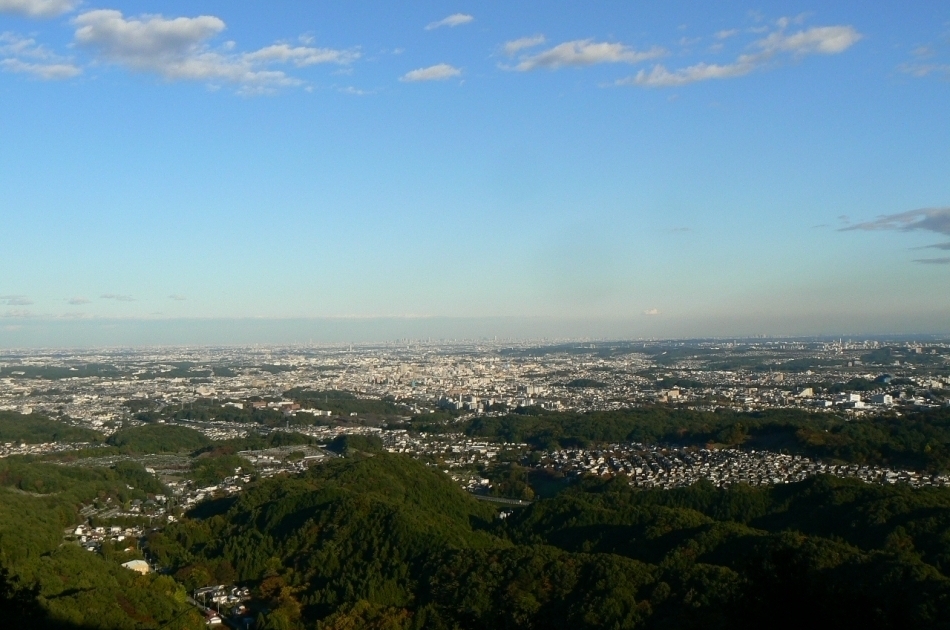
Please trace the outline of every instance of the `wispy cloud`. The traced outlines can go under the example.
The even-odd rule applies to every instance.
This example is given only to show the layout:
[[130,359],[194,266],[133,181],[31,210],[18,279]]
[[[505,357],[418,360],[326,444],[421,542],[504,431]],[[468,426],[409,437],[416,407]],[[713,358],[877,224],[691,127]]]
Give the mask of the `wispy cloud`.
[[534,36],[524,37],[506,42],[503,47],[505,54],[509,56],[513,56],[523,49],[531,48],[545,43],[546,39],[544,35],[539,34]]
[[[943,46],[921,45],[911,50],[912,61],[900,64],[897,68],[899,72],[918,78],[933,76],[950,79],[950,62],[946,57],[934,59],[944,52]],[[945,40],[950,43],[950,36]]]
[[918,250],[927,249],[950,250],[950,242],[946,243],[941,243],[924,246],[913,248]]
[[[839,228],[839,231],[891,231],[906,232],[923,231],[950,236],[950,207],[942,208],[928,208],[881,216],[874,220],[854,224]],[[913,259],[916,263],[932,265],[950,264],[950,257],[931,258]],[[950,250],[950,243],[939,243],[915,248],[916,250],[927,249]]]
[[32,305],[34,302],[24,295],[0,295],[0,303],[11,306],[17,306]]
[[642,70],[634,76],[617,81],[616,85],[634,85],[644,87],[675,87],[708,80],[741,77],[770,64],[782,56],[797,58],[818,54],[829,55],[842,53],[859,41],[863,36],[851,26],[826,26],[814,27],[789,34],[784,29],[794,20],[784,19],[779,21],[779,28],[750,45],[754,52],[739,55],[733,63],[719,64],[702,62],[672,71],[659,64],[653,67],[650,71]]
[[0,61],[0,67],[3,71],[15,73],[28,74],[44,80],[50,80],[65,79],[74,77],[82,72],[78,67],[71,64],[44,64],[25,62],[18,59],[4,59]]
[[950,78],[950,64],[932,63],[905,63],[897,67],[899,71],[917,78],[921,78],[933,75],[942,75]]
[[646,310],[643,314],[647,316],[657,316],[661,313],[660,312],[657,308],[653,308]]
[[330,63],[345,65],[352,63],[360,58],[360,52],[352,50],[340,50],[325,48],[317,48],[306,46],[298,46],[294,47],[287,44],[275,44],[253,52],[243,54],[243,60],[252,64],[277,62],[284,63],[291,63],[298,67],[303,67],[317,64]]
[[71,11],[79,4],[79,0],[0,0],[0,13],[13,13],[22,15],[33,18],[49,18],[58,16]]
[[180,294],[173,294],[168,297],[171,299],[177,301],[184,301],[188,298]]
[[375,90],[365,90],[351,86],[347,86],[336,89],[339,93],[347,94],[357,96],[367,96],[376,94],[378,92]]
[[113,300],[123,302],[132,302],[136,300],[133,297],[129,295],[113,294],[102,294],[99,298]]
[[468,14],[456,13],[441,20],[430,23],[425,27],[425,30],[432,30],[444,27],[456,27],[474,21],[474,17]]
[[668,51],[659,47],[654,47],[644,51],[639,51],[620,43],[596,42],[590,39],[565,42],[532,56],[523,57],[513,69],[519,71],[529,71],[542,68],[555,69],[563,67],[580,67],[606,63],[624,63],[633,64],[665,55]]
[[877,231],[884,230],[908,232],[915,231],[928,231],[950,236],[950,206],[942,208],[932,208],[918,209],[895,214],[881,216],[874,220],[855,224],[840,228],[840,231]]
[[716,33],[715,34],[716,39],[722,40],[730,38],[739,34],[740,33],[739,29],[730,29],[726,30],[721,30]]
[[252,52],[232,53],[233,42],[214,50],[208,42],[225,30],[226,24],[216,16],[181,17],[167,19],[160,15],[144,15],[128,19],[118,10],[93,10],[81,14],[74,19],[76,42],[94,53],[98,59],[138,72],[156,74],[169,81],[187,80],[239,85],[242,93],[270,92],[276,88],[302,85],[303,81],[271,67],[276,64],[292,64],[297,67],[328,63],[343,65],[351,63],[360,57],[359,49],[341,50],[278,43]]
[[75,77],[83,71],[67,59],[57,55],[31,38],[24,37],[10,32],[0,33],[0,70],[7,72],[26,74],[45,80],[65,79]]
[[5,311],[2,317],[6,318],[19,319],[24,319],[31,318],[37,316],[32,312],[27,310],[19,309]]
[[74,297],[67,300],[67,303],[71,305],[82,305],[90,303],[89,299],[82,297]]
[[407,82],[415,82],[444,80],[459,76],[461,75],[461,70],[451,65],[443,63],[427,67],[414,70],[407,73],[400,78],[400,81]]

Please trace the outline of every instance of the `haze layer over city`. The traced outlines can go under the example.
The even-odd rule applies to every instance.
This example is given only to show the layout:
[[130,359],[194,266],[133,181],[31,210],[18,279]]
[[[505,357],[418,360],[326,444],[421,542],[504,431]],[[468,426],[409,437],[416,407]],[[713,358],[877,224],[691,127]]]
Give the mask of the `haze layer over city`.
[[58,630],[433,630],[825,627],[896,630],[946,628],[950,610],[950,5],[932,2],[620,2],[250,2],[86,0],[0,0],[0,616],[3,626]]

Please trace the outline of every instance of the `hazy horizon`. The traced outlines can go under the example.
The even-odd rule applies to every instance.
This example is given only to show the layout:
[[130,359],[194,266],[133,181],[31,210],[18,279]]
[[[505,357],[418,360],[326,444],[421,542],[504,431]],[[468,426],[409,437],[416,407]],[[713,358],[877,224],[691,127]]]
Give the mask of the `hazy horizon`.
[[802,327],[789,320],[784,328],[764,329],[749,321],[682,322],[660,321],[650,328],[631,320],[575,320],[547,317],[461,318],[443,317],[412,318],[229,318],[135,319],[37,320],[0,327],[0,349],[183,346],[221,346],[391,343],[401,341],[456,341],[501,340],[516,342],[600,340],[605,341],[783,338],[931,338],[950,337],[950,325],[927,327],[924,321],[918,329],[895,332],[887,328],[847,327],[846,322],[830,322],[823,328]]

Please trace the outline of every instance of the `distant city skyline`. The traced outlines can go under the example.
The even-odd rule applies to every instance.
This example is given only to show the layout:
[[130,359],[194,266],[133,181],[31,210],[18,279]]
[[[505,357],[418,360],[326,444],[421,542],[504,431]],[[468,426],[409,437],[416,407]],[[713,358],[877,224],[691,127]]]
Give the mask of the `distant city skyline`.
[[0,0],[0,347],[321,341],[383,341],[404,337],[650,337],[950,333],[950,6],[933,3],[905,5],[843,1],[817,5],[792,2],[636,5],[624,2],[466,3],[253,3]]

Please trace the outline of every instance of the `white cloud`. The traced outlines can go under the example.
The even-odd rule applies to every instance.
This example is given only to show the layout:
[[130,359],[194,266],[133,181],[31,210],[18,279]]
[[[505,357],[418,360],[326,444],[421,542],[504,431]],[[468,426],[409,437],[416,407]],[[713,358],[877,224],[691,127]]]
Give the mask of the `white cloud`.
[[0,70],[7,72],[30,74],[41,79],[49,80],[70,78],[78,75],[83,71],[68,60],[61,57],[39,44],[33,39],[20,36],[14,33],[5,32],[0,34]]
[[474,17],[467,14],[458,13],[449,16],[441,20],[428,24],[425,28],[425,30],[433,30],[444,26],[455,27],[474,21]]
[[740,32],[738,29],[729,29],[727,30],[722,30],[718,31],[715,35],[716,38],[721,40],[726,39],[732,37],[736,35]]
[[797,55],[818,54],[838,54],[845,51],[859,41],[863,37],[851,26],[830,26],[826,27],[815,27],[789,35],[779,32],[774,32],[755,44],[766,53],[787,52]]
[[[814,54],[841,54],[861,39],[862,35],[851,26],[814,27],[788,35],[783,30],[775,31],[751,44],[755,52],[740,55],[735,62],[728,64],[711,64],[702,62],[683,68],[671,71],[659,63],[649,71],[642,70],[634,76],[617,81],[616,85],[635,85],[645,87],[674,87],[707,80],[741,77],[767,65],[780,55],[785,54],[796,58]],[[780,29],[784,29],[793,20],[780,20]]]
[[94,10],[79,15],[73,21],[76,27],[75,38],[77,43],[93,51],[101,60],[119,65],[138,72],[154,73],[169,81],[186,80],[238,84],[245,93],[266,92],[278,87],[302,85],[303,81],[278,70],[268,69],[272,64],[291,63],[298,67],[324,63],[349,64],[360,57],[358,50],[339,50],[290,45],[278,43],[250,53],[232,53],[234,42],[227,42],[220,50],[211,49],[209,41],[224,31],[227,25],[215,16],[182,17],[167,19],[160,15],[145,15],[128,19],[118,10]]
[[6,318],[21,319],[31,318],[36,316],[33,312],[26,310],[18,309],[6,311],[2,316]]
[[705,80],[714,79],[732,78],[742,76],[754,70],[756,65],[743,58],[748,56],[742,56],[736,63],[723,65],[701,63],[671,72],[662,65],[656,65],[649,73],[644,70],[639,71],[635,77],[618,80],[617,85],[627,85],[631,84],[652,87],[674,87]]
[[90,300],[83,297],[73,297],[66,302],[71,305],[82,305],[90,303]]
[[666,55],[667,50],[659,47],[654,47],[646,51],[638,51],[619,43],[598,42],[588,39],[565,42],[535,55],[522,58],[514,69],[520,71],[528,71],[540,68],[555,69],[566,66],[580,67],[603,63],[636,63]]
[[0,0],[0,13],[15,13],[29,17],[36,18],[45,18],[54,17],[71,11],[79,4],[78,0]]
[[30,74],[44,80],[69,79],[82,73],[81,69],[71,64],[46,64],[25,62],[18,59],[4,59],[0,61],[0,69],[6,72]]
[[302,67],[325,63],[348,64],[357,60],[360,56],[359,51],[350,51],[302,46],[292,47],[286,44],[276,44],[242,56],[247,62],[256,63],[289,62],[298,67]]
[[444,80],[459,76],[461,75],[461,70],[445,63],[441,63],[429,67],[417,69],[407,73],[399,80],[405,82],[414,82]]
[[520,38],[506,42],[503,48],[506,55],[512,56],[524,49],[534,47],[542,44],[546,42],[545,35],[539,35]]
[[661,313],[660,312],[657,308],[652,308],[645,311],[644,310],[644,315],[649,316],[657,316]]
[[130,295],[112,294],[104,294],[100,296],[103,299],[107,299],[124,302],[131,302],[136,300]]
[[26,296],[22,295],[2,295],[0,298],[0,303],[11,306],[17,306],[32,305],[33,301]]

